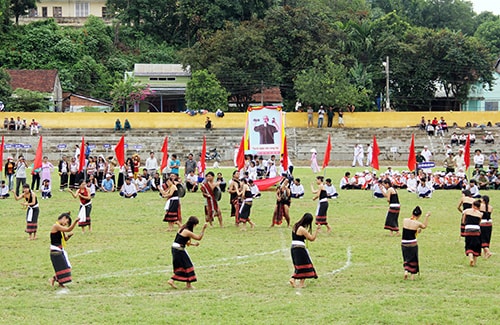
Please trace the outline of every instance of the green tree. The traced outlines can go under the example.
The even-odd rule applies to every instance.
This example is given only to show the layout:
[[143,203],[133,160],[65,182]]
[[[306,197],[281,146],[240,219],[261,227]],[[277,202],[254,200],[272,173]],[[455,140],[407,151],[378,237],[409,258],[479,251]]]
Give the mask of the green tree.
[[228,98],[229,94],[220,84],[214,75],[205,70],[198,70],[192,74],[191,80],[187,82],[186,97],[186,104],[189,109],[198,110],[204,109],[213,112],[219,109],[227,112],[228,106]]
[[12,89],[10,85],[10,77],[6,70],[2,68],[0,68],[0,101],[4,102],[6,105],[12,93]]
[[55,104],[47,99],[51,96],[50,94],[18,88],[13,92],[13,96],[9,100],[9,111],[36,112],[42,112],[49,111],[51,107]]
[[362,103],[366,100],[367,94],[366,90],[360,89],[350,82],[349,74],[346,68],[341,65],[334,63],[330,57],[325,57],[322,62],[315,60],[312,67],[303,71],[297,75],[294,87],[299,98],[306,104],[319,105],[323,104],[328,105],[333,105],[339,107],[344,107],[348,104],[353,104],[356,106]]
[[10,9],[12,13],[15,18],[15,22],[17,26],[18,24],[19,18],[20,16],[28,14],[28,10],[32,9],[36,9],[36,0],[10,0]]
[[186,49],[182,52],[184,66],[189,65],[193,71],[205,69],[214,74],[224,88],[228,90],[237,103],[237,110],[242,111],[246,110],[253,94],[259,92],[262,86],[270,86],[279,84],[280,76],[280,67],[272,53],[272,49],[267,44],[263,29],[256,25],[245,23],[237,26],[229,24],[225,30],[218,31],[209,38],[197,42],[193,47]]
[[128,111],[132,108],[134,104],[139,102],[147,98],[152,92],[149,87],[149,85],[145,85],[138,82],[132,77],[128,77],[118,81],[114,83],[112,88],[111,95],[113,106],[113,111]]
[[476,31],[475,35],[489,50],[492,56],[495,60],[500,54],[500,20],[496,20],[494,21],[487,21],[480,25]]

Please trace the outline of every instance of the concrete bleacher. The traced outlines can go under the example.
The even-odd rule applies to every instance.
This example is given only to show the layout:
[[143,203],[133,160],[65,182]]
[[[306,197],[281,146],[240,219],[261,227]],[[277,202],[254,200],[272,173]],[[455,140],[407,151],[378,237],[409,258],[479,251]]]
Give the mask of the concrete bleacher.
[[[166,130],[153,128],[149,129],[135,129],[125,132],[116,132],[111,129],[86,129],[80,128],[68,129],[57,128],[53,129],[42,129],[44,152],[52,161],[58,160],[62,154],[74,155],[76,144],[80,144],[82,135],[91,145],[95,145],[94,154],[99,155],[114,154],[113,148],[124,133],[127,146],[127,156],[137,152],[146,157],[149,151],[159,152],[162,146],[164,137],[168,135],[169,141],[168,150],[170,154],[177,153],[182,159],[189,153],[197,154],[201,152],[202,139],[205,134],[208,148],[216,147],[222,157],[223,165],[231,166],[235,150],[239,145],[244,128],[218,128],[208,132],[202,128],[178,128]],[[395,128],[334,128],[330,129],[304,128],[286,128],[289,155],[295,165],[308,165],[311,154],[310,149],[315,148],[318,153],[318,159],[322,161],[329,133],[332,137],[331,165],[338,166],[347,166],[351,163],[355,144],[361,143],[365,149],[367,144],[372,142],[373,135],[375,135],[381,152],[379,159],[385,165],[406,165],[410,145],[411,135],[415,133],[415,145],[418,152],[425,144],[434,153],[438,167],[445,156],[445,145],[449,143],[450,136],[453,129],[443,137],[430,137],[424,132],[415,127]],[[19,131],[10,131],[1,129],[0,134],[5,136],[6,145],[21,144],[32,146],[27,149],[6,148],[4,156],[24,153],[29,161],[33,159],[38,143],[38,136],[30,136],[29,130]],[[481,139],[487,130],[492,131],[498,140],[497,128],[491,128],[484,130],[480,128],[458,130],[465,133],[473,132],[476,136],[476,148],[482,148],[485,153],[497,147],[490,145],[486,148]],[[62,150],[57,149],[59,144],[66,144],[66,149]],[[112,146],[108,150],[104,149],[106,144]]]

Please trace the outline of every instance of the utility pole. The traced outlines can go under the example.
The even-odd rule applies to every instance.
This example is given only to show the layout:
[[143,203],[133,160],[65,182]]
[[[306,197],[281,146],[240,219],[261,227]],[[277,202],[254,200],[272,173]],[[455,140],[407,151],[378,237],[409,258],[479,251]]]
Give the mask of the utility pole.
[[390,104],[389,85],[389,76],[390,72],[389,67],[389,56],[387,56],[385,62],[383,62],[383,66],[385,67],[386,79],[386,111],[390,111]]

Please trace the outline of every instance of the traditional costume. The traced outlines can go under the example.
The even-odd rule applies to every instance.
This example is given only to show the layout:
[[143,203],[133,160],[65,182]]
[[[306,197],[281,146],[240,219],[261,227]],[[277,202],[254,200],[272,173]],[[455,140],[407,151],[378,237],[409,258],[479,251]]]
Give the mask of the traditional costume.
[[[236,224],[239,223],[239,217],[240,203],[240,199],[237,193],[235,191],[234,193],[230,193],[231,217],[235,217],[235,222]],[[236,182],[239,189],[240,186],[240,182],[238,180],[234,180],[233,178],[232,182]]]
[[214,218],[214,217],[218,212],[219,209],[217,200],[213,189],[209,183],[205,181],[205,182],[201,183],[201,187],[200,188],[202,193],[203,193],[206,200],[205,209],[206,222],[213,222]]
[[401,244],[404,263],[404,270],[412,274],[416,274],[419,273],[418,249],[417,236],[417,229],[411,229],[403,228],[402,235],[402,240]]
[[316,224],[319,225],[328,225],[327,218],[327,213],[329,205],[328,200],[328,198],[326,190],[321,190],[319,194],[318,203],[316,214]]
[[491,212],[487,211],[482,211],[483,215],[480,224],[481,240],[481,244],[482,248],[489,248],[490,244],[491,237],[492,231],[492,225]]
[[68,259],[67,254],[64,248],[66,244],[65,238],[63,233],[59,231],[50,234],[51,243],[50,248],[50,255],[52,264],[54,268],[55,274],[53,278],[61,285],[68,283],[72,281],[71,274],[71,266]]
[[176,189],[173,193],[171,197],[166,201],[165,208],[165,215],[163,221],[166,222],[174,222],[181,221],[181,216],[180,203],[178,194],[178,190]]
[[386,218],[384,229],[386,229],[397,232],[399,231],[398,223],[398,219],[400,210],[400,205],[398,195],[397,193],[394,193],[390,195],[389,202],[389,207]]
[[[92,202],[89,198],[89,200],[80,197],[80,208],[78,216],[79,220],[78,222],[78,226],[81,227],[90,226],[91,224],[91,218]],[[83,190],[79,189],[80,193],[84,196],[90,196],[89,191],[87,188],[83,189]]]
[[30,206],[29,204],[27,208],[26,219],[26,228],[25,232],[28,233],[36,233],[37,231],[38,224],[37,224],[39,213],[39,206],[37,198],[33,192],[34,191],[30,191],[29,196],[25,199],[28,204],[32,201],[33,195],[34,197],[34,205]]
[[252,205],[253,199],[253,195],[250,189],[244,192],[244,201],[240,209],[239,214],[239,222],[245,223],[249,221],[250,221],[250,213]]
[[173,265],[174,275],[170,278],[177,281],[186,282],[193,282],[197,281],[193,265],[191,261],[189,256],[185,250],[186,245],[190,238],[188,237],[184,237],[178,232],[172,245],[171,252],[172,250]]
[[291,278],[297,279],[316,278],[318,277],[313,265],[307,249],[305,245],[305,236],[300,236],[293,232],[292,233],[292,240],[291,253],[292,259],[294,266],[294,272]]
[[465,217],[465,229],[464,233],[465,241],[465,256],[471,253],[475,256],[481,256],[481,234],[480,223],[481,219],[477,217],[473,216],[467,214],[467,211],[464,211]]
[[287,194],[285,189],[285,191],[281,190],[281,185],[278,189],[279,193],[279,198],[276,202],[276,208],[274,212],[273,219],[273,225],[281,225],[283,219],[285,215],[285,206],[290,206],[291,202],[291,198]]

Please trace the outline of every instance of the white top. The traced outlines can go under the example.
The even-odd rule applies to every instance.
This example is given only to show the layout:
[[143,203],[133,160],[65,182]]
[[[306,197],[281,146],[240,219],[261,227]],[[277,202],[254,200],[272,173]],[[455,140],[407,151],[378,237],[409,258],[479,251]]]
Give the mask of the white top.
[[23,163],[18,163],[16,166],[16,178],[26,178],[26,165]]
[[150,157],[146,159],[145,168],[148,170],[157,170],[158,168],[158,164],[157,159],[153,157],[153,158]]
[[484,164],[484,160],[485,158],[483,154],[478,154],[480,155],[474,155],[474,164],[482,165]]
[[423,149],[425,150],[422,150],[422,156],[424,157],[427,162],[431,161],[432,155],[431,151],[427,149]]
[[302,184],[297,185],[294,183],[292,183],[290,187],[291,193],[292,194],[303,194],[305,192]]
[[137,189],[135,185],[131,182],[130,184],[125,183],[122,187],[122,192],[125,194],[130,195],[136,193],[137,193]]

